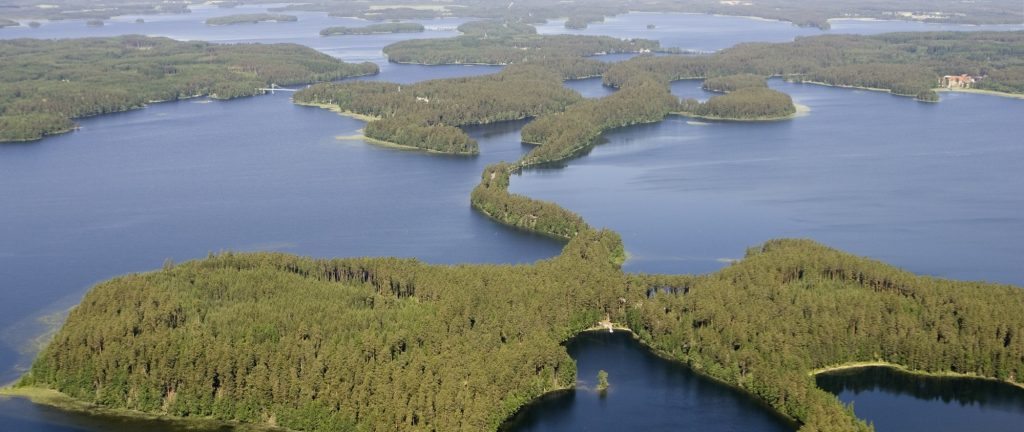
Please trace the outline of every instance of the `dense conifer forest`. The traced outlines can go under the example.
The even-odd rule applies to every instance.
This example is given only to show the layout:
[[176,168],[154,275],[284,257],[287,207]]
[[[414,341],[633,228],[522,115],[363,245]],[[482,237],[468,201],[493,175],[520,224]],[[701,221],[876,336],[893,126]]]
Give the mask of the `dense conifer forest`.
[[955,372],[1015,381],[1024,373],[1024,291],[1015,287],[918,277],[878,262],[845,254],[806,240],[778,240],[750,250],[743,261],[706,276],[627,275],[619,271],[623,246],[615,233],[585,228],[569,242],[561,256],[526,266],[475,265],[431,266],[412,260],[386,258],[319,260],[272,253],[222,254],[144,274],[124,276],[94,287],[19,384],[53,388],[79,399],[109,406],[184,416],[238,420],[312,431],[377,430],[494,430],[519,407],[542,393],[572,386],[576,368],[560,343],[607,316],[628,326],[659,353],[747,391],[798,422],[804,431],[870,431],[833,396],[815,386],[812,369],[853,361],[887,361],[930,372]]
[[44,40],[22,39],[0,41],[0,110],[0,142],[32,140],[70,130],[75,126],[71,119],[144,107],[148,103],[207,95],[222,99],[260,94],[259,89],[273,84],[288,85],[333,80],[346,77],[376,73],[378,69],[374,63],[348,64],[306,47],[289,44],[264,45],[254,44],[219,45],[202,42],[180,42],[169,39],[138,36],[63,40]]
[[320,31],[320,36],[353,35],[365,35],[395,33],[415,33],[425,31],[425,27],[421,24],[415,23],[387,23],[383,24],[376,24],[360,27],[351,27],[339,26],[326,28]]
[[1024,93],[1024,32],[976,32],[894,33],[871,36],[831,35],[799,38],[793,42],[779,43],[744,43],[712,55],[647,57],[614,65],[605,75],[606,85],[618,86],[640,70],[657,74],[666,79],[700,78],[739,74],[754,74],[762,76],[780,76],[790,80],[817,82],[832,85],[867,87],[888,90],[897,95],[916,96],[939,86],[939,78],[945,75],[969,74],[980,78],[975,88],[1014,93]]
[[342,111],[378,118],[368,123],[364,131],[367,137],[399,145],[456,154],[478,154],[477,144],[456,126],[522,119],[558,111],[582,99],[577,93],[562,87],[562,76],[555,71],[536,65],[515,65],[493,75],[429,81],[410,85],[374,82],[355,82],[320,84],[298,91],[294,97],[295,103],[333,106]]
[[747,121],[752,120],[774,120],[783,119],[796,114],[796,108],[790,95],[767,88],[747,87],[732,91],[727,94],[713,97],[703,103],[693,99],[684,100],[679,109],[679,113],[687,116],[711,119]]
[[[1023,92],[1022,33],[931,34],[815,37],[784,44],[746,44],[709,56],[641,57],[609,66],[581,58],[614,47],[650,47],[646,42],[584,37],[552,38],[536,35],[520,24],[467,23],[462,37],[392,45],[389,55],[438,63],[513,63],[498,74],[404,85],[368,82],[320,84],[296,93],[295,102],[324,105],[377,119],[366,126],[367,137],[448,153],[474,153],[477,145],[457,126],[535,117],[523,130],[523,140],[537,146],[518,161],[487,166],[470,205],[501,223],[567,240],[562,255],[530,265],[429,265],[405,258],[312,259],[277,253],[228,253],[100,283],[85,296],[18,386],[52,388],[80,400],[114,408],[280,426],[302,431],[493,430],[523,405],[545,393],[573,386],[576,366],[561,343],[605,318],[630,327],[639,339],[659,353],[745,391],[797,422],[803,431],[870,431],[839,399],[815,386],[813,370],[849,362],[886,361],[924,372],[967,374],[1018,383],[1024,370],[1024,291],[1017,287],[920,277],[873,260],[844,254],[808,240],[775,240],[748,250],[746,258],[716,273],[699,276],[625,274],[619,269],[627,254],[617,233],[593,229],[581,217],[555,204],[507,192],[511,176],[523,170],[565,161],[593,146],[605,130],[659,120],[673,112],[756,120],[791,111],[790,96],[766,88],[762,77],[775,76],[832,84],[877,87],[912,96],[928,95],[942,73],[979,73],[984,88]],[[349,65],[294,45],[219,45],[136,37],[69,41],[17,41],[0,43],[0,129],[3,139],[29,139],[73,127],[72,118],[140,107],[148,102],[207,94],[225,98],[254,94],[261,86],[325,80],[377,71],[374,65]],[[671,80],[708,77],[710,89],[727,93],[704,102],[680,101],[669,90]],[[563,79],[597,75],[620,90],[602,99],[586,100],[561,85]],[[437,10],[404,8],[389,14],[441,13]]]
[[768,88],[765,77],[752,74],[737,74],[732,75],[713,77],[709,77],[702,82],[702,88],[708,91],[726,93],[745,88]]

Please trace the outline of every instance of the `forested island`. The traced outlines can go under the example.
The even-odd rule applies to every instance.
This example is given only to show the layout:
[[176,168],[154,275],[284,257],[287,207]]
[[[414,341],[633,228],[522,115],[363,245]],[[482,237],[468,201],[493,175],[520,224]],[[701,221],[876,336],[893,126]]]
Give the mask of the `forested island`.
[[421,24],[417,23],[388,23],[384,24],[376,24],[360,27],[354,27],[338,26],[326,28],[320,31],[320,36],[353,35],[366,35],[396,33],[415,33],[425,31],[425,27]]
[[297,16],[291,15],[263,13],[255,13],[251,14],[239,14],[210,18],[204,22],[208,25],[215,26],[241,24],[253,24],[263,22],[294,22],[298,20]]
[[16,27],[20,25],[20,23],[16,21],[4,18],[0,18],[0,29],[4,28],[5,27]]
[[364,131],[367,138],[397,145],[454,154],[478,154],[477,143],[457,127],[460,126],[521,119],[558,111],[582,99],[577,93],[562,87],[562,77],[555,72],[536,65],[511,66],[496,74],[486,76],[428,81],[410,85],[374,82],[355,82],[320,84],[298,91],[294,97],[296,103],[322,106],[371,118]]
[[775,120],[784,119],[796,114],[796,107],[789,95],[772,89],[766,88],[747,87],[732,91],[725,95],[715,96],[704,102],[693,99],[682,100],[678,113],[685,116],[716,120],[750,121],[755,120]]
[[0,41],[0,55],[4,60],[0,65],[0,142],[35,140],[47,135],[70,131],[76,126],[72,119],[144,107],[148,103],[201,96],[225,99],[258,94],[271,84],[290,85],[331,80],[376,73],[378,69],[374,63],[348,64],[307,47],[291,44],[239,44],[221,45],[202,42],[181,42],[166,38],[123,36],[124,37],[59,40],[16,39]]
[[464,24],[458,28],[465,34],[453,38],[409,40],[396,43],[385,47],[384,52],[392,62],[426,64],[487,64],[502,65],[540,60],[591,56],[600,54],[662,51],[657,41],[637,39],[625,40],[602,36],[538,35],[533,26],[512,22],[493,21]]

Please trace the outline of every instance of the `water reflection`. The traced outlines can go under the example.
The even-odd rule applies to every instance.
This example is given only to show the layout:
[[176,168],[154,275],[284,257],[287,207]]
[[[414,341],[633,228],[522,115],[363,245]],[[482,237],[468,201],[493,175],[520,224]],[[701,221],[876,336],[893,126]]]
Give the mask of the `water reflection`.
[[837,395],[845,403],[854,403],[855,412],[858,416],[874,423],[879,432],[909,430],[954,431],[966,430],[985,431],[1019,431],[1024,422],[1024,389],[996,381],[977,379],[919,376],[884,367],[869,367],[832,372],[816,376],[818,387]]
[[[660,358],[641,345],[625,332],[586,332],[567,342],[567,351],[577,361],[579,386],[575,391],[563,392],[547,396],[526,407],[501,428],[505,432],[580,431],[675,431],[685,428],[705,431],[792,431],[794,427],[769,409],[739,391],[702,377],[680,364]],[[608,371],[610,387],[604,397],[594,390],[598,370]]]

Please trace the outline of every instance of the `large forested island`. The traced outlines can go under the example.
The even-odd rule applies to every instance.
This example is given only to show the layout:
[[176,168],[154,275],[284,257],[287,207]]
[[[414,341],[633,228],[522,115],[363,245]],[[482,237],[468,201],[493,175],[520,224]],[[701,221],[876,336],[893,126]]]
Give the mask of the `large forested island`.
[[222,25],[245,24],[253,24],[263,22],[293,22],[298,20],[297,16],[282,14],[257,13],[255,14],[240,14],[224,16],[207,19],[205,24],[215,26]]
[[561,35],[538,35],[534,26],[510,21],[469,22],[458,29],[465,34],[454,38],[409,40],[389,45],[384,51],[390,61],[402,63],[441,64],[508,64],[568,57],[580,57],[600,54],[648,52],[662,50],[657,41],[637,39],[625,40],[609,37]]
[[76,127],[72,119],[142,107],[149,103],[207,95],[223,99],[260,94],[262,89],[272,84],[287,85],[326,81],[352,76],[376,73],[378,67],[374,63],[348,64],[306,47],[290,44],[263,45],[255,44],[220,45],[201,42],[180,42],[169,39],[138,36],[61,40],[43,40],[21,39],[0,41],[0,110],[0,142],[33,140],[49,135],[68,131]]
[[421,24],[417,23],[387,23],[383,24],[376,24],[360,27],[354,27],[338,26],[326,28],[320,31],[320,36],[358,35],[387,34],[392,33],[415,33],[425,31],[425,27]]

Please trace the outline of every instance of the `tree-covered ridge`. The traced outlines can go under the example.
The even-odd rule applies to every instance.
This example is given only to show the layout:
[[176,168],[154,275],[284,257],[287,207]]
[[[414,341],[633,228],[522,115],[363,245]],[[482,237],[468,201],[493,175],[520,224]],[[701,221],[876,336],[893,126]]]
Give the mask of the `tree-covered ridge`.
[[[582,233],[592,231],[591,227],[578,215],[554,203],[537,200],[525,196],[508,193],[510,176],[520,170],[522,166],[503,163],[486,166],[480,182],[471,193],[471,203],[472,207],[501,223],[521,229],[538,233],[564,240],[570,240]],[[614,259],[624,261],[624,255]]]
[[646,343],[704,373],[746,389],[781,412],[800,421],[803,430],[835,431],[868,429],[834,401],[836,397],[816,387],[808,371],[849,362],[884,361],[903,365],[911,369],[936,373],[952,372],[1018,382],[1024,371],[1024,342],[1020,337],[1024,322],[1019,312],[1024,305],[1024,294],[1019,287],[969,282],[961,282],[917,276],[873,260],[845,254],[806,240],[777,240],[751,250],[742,262],[710,275],[696,277],[632,276],[634,289],[647,289],[647,299],[625,314],[627,323]]
[[662,51],[657,41],[640,39],[624,40],[606,36],[538,35],[532,26],[506,22],[481,22],[471,25],[467,24],[460,27],[464,34],[453,38],[408,40],[389,45],[383,49],[391,62],[426,64],[487,64],[504,65],[524,62],[584,57],[602,54]]
[[709,77],[702,82],[702,89],[714,92],[726,93],[745,88],[768,88],[766,77],[752,74],[737,74],[735,75],[730,75],[714,77]]
[[382,24],[376,24],[360,27],[354,27],[338,26],[325,28],[320,31],[320,36],[351,35],[366,35],[396,33],[415,33],[425,31],[425,27],[421,24],[417,23],[386,23]]
[[293,22],[298,20],[297,16],[291,15],[263,13],[253,13],[251,14],[239,14],[216,17],[208,19],[204,22],[208,25],[214,26],[240,24],[251,24],[263,22]]
[[1014,93],[1024,93],[1024,31],[1012,32],[964,32],[896,33],[871,36],[831,35],[799,38],[793,42],[779,43],[745,43],[711,55],[650,57],[612,66],[605,76],[606,84],[615,86],[628,79],[639,70],[655,73],[666,79],[700,78],[737,74],[754,74],[764,76],[781,76],[790,80],[819,82],[832,85],[868,87],[889,90],[894,94],[917,97],[940,85],[940,76],[967,74],[980,78],[974,88]]
[[562,77],[555,71],[536,65],[511,66],[496,74],[475,77],[434,80],[408,85],[373,82],[352,82],[315,85],[297,92],[293,99],[296,103],[327,105],[343,111],[379,118],[368,123],[364,133],[367,137],[400,145],[455,154],[478,154],[477,143],[456,127],[460,126],[521,119],[558,111],[582,99],[577,93],[562,86]]
[[374,63],[348,64],[306,47],[290,44],[244,44],[222,45],[200,42],[180,42],[169,39],[138,36],[63,40],[20,39],[0,41],[0,110],[0,142],[31,140],[72,129],[74,124],[71,119],[138,108],[148,103],[207,95],[223,99],[260,94],[260,89],[272,84],[291,85],[376,73],[378,69]]
[[83,300],[19,385],[54,388],[79,399],[109,406],[184,416],[239,420],[313,431],[376,430],[492,430],[523,404],[547,391],[570,387],[576,368],[560,343],[606,316],[629,326],[645,344],[706,374],[743,389],[799,422],[802,431],[870,431],[836,397],[817,388],[810,371],[843,362],[883,360],[930,372],[958,372],[1016,382],[1024,371],[1024,291],[1016,287],[919,277],[878,262],[845,254],[806,240],[778,240],[751,250],[743,261],[706,276],[625,275],[617,268],[623,254],[618,235],[586,229],[574,238],[559,257],[526,266],[473,265],[435,266],[394,258],[318,260],[273,253],[223,254],[145,274],[128,275],[96,286]]

